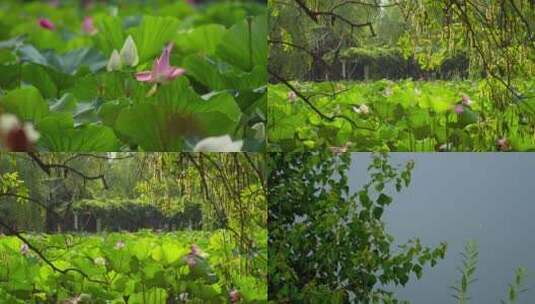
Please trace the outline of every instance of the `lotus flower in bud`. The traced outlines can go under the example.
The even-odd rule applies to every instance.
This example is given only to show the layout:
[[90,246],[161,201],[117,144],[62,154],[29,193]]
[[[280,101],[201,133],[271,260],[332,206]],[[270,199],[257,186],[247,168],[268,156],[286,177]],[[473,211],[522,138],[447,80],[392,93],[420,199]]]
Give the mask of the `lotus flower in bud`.
[[117,241],[115,245],[115,249],[119,250],[124,248],[126,246],[124,241],[120,240],[118,241]]
[[298,97],[296,93],[294,91],[290,91],[289,93],[288,91],[288,100],[291,104],[292,103],[296,101]]
[[129,35],[125,41],[125,42],[120,52],[120,55],[122,64],[133,67],[137,65],[139,62],[139,58],[137,48],[135,43],[131,35]]
[[94,263],[97,265],[101,266],[105,266],[106,264],[106,260],[102,257],[98,257],[94,259]]
[[54,30],[55,29],[55,25],[53,24],[51,20],[44,18],[39,18],[38,21],[39,26],[46,29],[50,30]]
[[122,69],[122,63],[120,55],[118,51],[117,50],[113,50],[113,51],[107,65],[107,71],[117,71]]
[[195,152],[237,152],[241,151],[243,144],[243,140],[233,141],[232,142],[232,138],[228,135],[223,136],[215,137],[209,137],[202,140],[198,142],[195,146],[193,150]]
[[383,93],[384,96],[388,97],[393,95],[393,93],[394,93],[392,88],[390,87],[386,87]]
[[368,115],[370,112],[370,110],[368,106],[364,104],[363,104],[358,107],[353,107],[353,111],[359,114],[366,115]]
[[4,148],[10,151],[19,152],[31,151],[40,136],[31,123],[21,123],[15,115],[9,114],[2,114],[0,117],[0,142]]
[[158,83],[163,84],[173,80],[176,78],[185,74],[185,69],[181,68],[174,67],[170,65],[170,56],[173,46],[172,42],[169,45],[165,47],[160,57],[155,60],[152,67],[152,71],[146,71],[140,72],[135,75],[137,80],[143,82],[154,83]]
[[30,250],[28,245],[25,243],[24,243],[21,245],[20,252],[23,256],[27,256],[28,255]]
[[93,18],[90,16],[86,16],[83,21],[82,24],[82,30],[86,33],[90,35],[95,35],[98,31],[94,25]]
[[137,48],[135,42],[130,34],[125,41],[122,48],[120,52],[115,49],[113,50],[107,65],[107,71],[116,71],[121,70],[123,66],[128,66],[135,67],[139,62],[139,58]]

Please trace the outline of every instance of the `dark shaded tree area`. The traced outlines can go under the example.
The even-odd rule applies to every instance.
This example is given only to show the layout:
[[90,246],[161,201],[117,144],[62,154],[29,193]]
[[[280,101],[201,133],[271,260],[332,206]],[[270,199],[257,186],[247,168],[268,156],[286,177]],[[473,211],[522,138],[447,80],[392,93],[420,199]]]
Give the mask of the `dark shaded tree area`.
[[507,80],[533,71],[533,65],[535,17],[534,2],[529,0],[497,1],[448,0],[435,1],[405,0],[389,1],[349,1],[343,0],[329,1],[299,0],[277,1],[269,1],[270,15],[270,63],[271,81],[279,82],[273,74],[288,79],[322,81],[320,80],[398,78],[431,79],[465,78],[471,75],[477,77],[490,77],[503,80],[501,84],[507,84]]
[[[84,231],[88,232],[107,231],[136,231],[143,228],[167,230],[186,229],[214,229],[230,227],[240,234],[245,233],[245,226],[260,225],[265,217],[258,201],[262,201],[262,161],[259,156],[240,154],[225,155],[194,153],[111,153],[105,154],[29,153],[1,153],[0,158],[0,220],[15,231],[36,231],[45,232]],[[13,233],[5,227],[0,227],[0,232]]]

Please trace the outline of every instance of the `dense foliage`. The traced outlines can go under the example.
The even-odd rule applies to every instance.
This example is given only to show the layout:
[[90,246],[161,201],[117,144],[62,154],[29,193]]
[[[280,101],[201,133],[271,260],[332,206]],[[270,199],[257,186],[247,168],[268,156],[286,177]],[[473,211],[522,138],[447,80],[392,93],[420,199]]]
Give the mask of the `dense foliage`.
[[[228,154],[176,153],[134,153],[82,154],[68,153],[16,154],[2,153],[0,158],[0,219],[8,218],[10,223],[21,229],[43,232],[72,231],[95,231],[97,218],[101,223],[101,230],[116,231],[125,229],[134,230],[141,228],[170,229],[174,226],[209,230],[228,227],[245,234],[266,221],[266,205],[263,187],[263,155],[238,153]],[[38,156],[43,164],[51,166],[49,174],[40,168],[28,155]],[[78,228],[74,223],[74,217],[78,217]]]
[[[258,303],[266,301],[267,287],[262,275],[266,270],[266,239],[266,233],[258,234],[254,250],[247,253],[238,253],[232,246],[231,238],[224,230],[211,233],[203,232],[156,234],[145,232],[135,234],[117,233],[91,236],[83,235],[25,235],[31,246],[40,249],[39,253],[47,257],[61,272],[53,268],[24,243],[15,237],[0,236],[0,303],[124,303],[137,304],[196,303]],[[232,298],[232,291],[239,291],[239,300]]]
[[[52,153],[0,153],[0,303],[254,303],[267,302],[267,217],[262,155],[239,153],[102,153],[98,154]],[[139,231],[145,228],[158,232],[127,233],[127,231]]]
[[[292,91],[283,85],[270,85],[269,98],[269,114],[268,137],[271,151],[296,151],[319,148],[324,146],[361,151],[531,151],[535,149],[535,139],[533,135],[535,128],[535,99],[512,105],[503,111],[499,111],[485,82],[477,81],[396,81],[382,81],[361,83],[355,82],[322,83],[296,82],[292,85],[304,94],[309,96],[315,107],[325,115],[339,118],[331,122],[311,110],[304,100],[296,97],[292,98]],[[531,90],[535,87],[535,82],[522,82],[522,87]]]
[[[230,135],[222,144],[197,150],[227,151],[231,139],[240,143],[231,150],[259,151],[264,149],[264,129],[266,101],[266,75],[267,55],[265,5],[259,2],[237,1],[197,2],[193,1],[81,1],[86,6],[80,6],[78,1],[2,1],[0,8],[1,29],[0,36],[0,113],[4,115],[3,129],[10,125],[10,130],[0,130],[0,139],[5,148],[12,150],[77,151],[118,151],[133,150],[156,151],[191,151],[202,139]],[[8,114],[15,114],[18,123],[11,118]]]
[[[535,84],[531,80],[535,70],[535,6],[528,0],[494,1],[453,0],[431,1],[424,0],[406,1],[336,1],[293,0],[286,3],[269,1],[270,24],[268,41],[270,45],[269,63],[270,117],[269,135],[274,151],[289,151],[331,146],[360,151],[381,150],[404,151],[440,150],[445,151],[524,151],[533,149]],[[349,83],[353,80],[379,80],[384,78],[400,82],[393,84]],[[389,86],[400,94],[391,95],[383,90]],[[446,82],[424,84],[419,81],[448,80]],[[288,100],[297,101],[297,105],[286,105]],[[411,78],[419,83],[407,83]],[[470,108],[472,99],[476,103]]]
[[394,201],[390,193],[400,191],[410,183],[413,162],[407,163],[403,169],[391,166],[385,156],[376,156],[369,166],[370,181],[355,193],[350,193],[347,174],[350,164],[350,156],[346,154],[336,156],[326,153],[272,153],[269,164],[269,287],[270,300],[279,303],[399,303],[386,286],[405,285],[413,274],[420,279],[424,265],[433,265],[445,255],[446,243],[434,249],[423,246],[418,239],[411,240],[397,249],[393,248],[394,238],[386,232],[382,218],[385,210]]

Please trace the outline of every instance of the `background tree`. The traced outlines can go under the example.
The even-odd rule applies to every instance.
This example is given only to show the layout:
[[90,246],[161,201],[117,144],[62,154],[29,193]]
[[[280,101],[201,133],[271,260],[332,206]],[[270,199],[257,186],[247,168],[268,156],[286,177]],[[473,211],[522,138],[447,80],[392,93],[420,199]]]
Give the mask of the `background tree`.
[[415,54],[421,64],[426,67],[433,68],[442,63],[444,59],[464,52],[469,60],[470,71],[473,76],[486,78],[490,96],[502,110],[510,104],[520,102],[530,102],[526,106],[531,107],[535,96],[534,88],[521,87],[517,80],[531,78],[535,71],[535,3],[529,0],[480,0],[451,0],[433,1],[418,0],[414,1],[400,1],[399,6],[410,29],[401,41],[408,54]]
[[418,238],[400,246],[399,250],[393,249],[394,239],[386,231],[382,218],[384,211],[392,202],[391,191],[400,191],[409,184],[414,163],[408,162],[402,169],[392,166],[385,155],[376,155],[369,167],[370,180],[356,193],[350,193],[347,175],[350,165],[350,154],[334,155],[326,153],[272,154],[269,161],[269,256],[269,286],[270,298],[281,303],[343,303],[352,301],[359,303],[398,303],[393,294],[384,287],[388,285],[406,285],[412,273],[421,278],[424,265],[433,265],[445,255],[446,247],[444,243],[434,249],[422,246]]

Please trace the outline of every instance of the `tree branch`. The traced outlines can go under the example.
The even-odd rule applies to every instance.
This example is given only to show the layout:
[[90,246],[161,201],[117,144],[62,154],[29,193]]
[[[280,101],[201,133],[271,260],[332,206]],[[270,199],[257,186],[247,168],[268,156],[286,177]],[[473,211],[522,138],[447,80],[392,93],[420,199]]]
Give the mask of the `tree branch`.
[[55,271],[63,274],[67,274],[70,272],[74,272],[79,274],[87,280],[91,282],[103,284],[108,284],[107,282],[90,278],[86,273],[79,269],[71,268],[61,269],[54,265],[49,259],[45,257],[43,253],[29,242],[28,240],[17,231],[5,223],[0,220],[0,226],[4,227],[8,232],[16,237],[29,247],[28,248],[38,255],[40,259],[53,269]]
[[338,119],[342,119],[350,123],[354,128],[358,129],[362,129],[370,131],[375,131],[375,129],[367,127],[357,125],[355,121],[354,121],[349,117],[345,115],[334,115],[330,116],[325,114],[312,103],[309,97],[305,95],[294,87],[289,81],[283,78],[270,70],[268,70],[269,74],[271,75],[286,86],[292,91],[300,98],[321,118],[332,122]]

